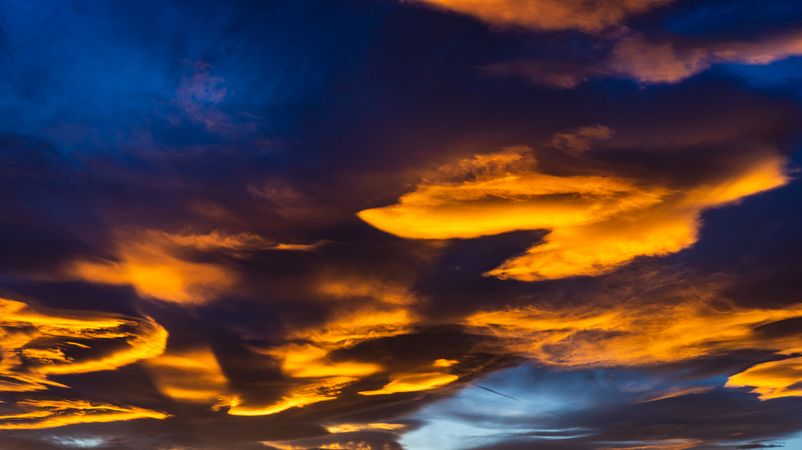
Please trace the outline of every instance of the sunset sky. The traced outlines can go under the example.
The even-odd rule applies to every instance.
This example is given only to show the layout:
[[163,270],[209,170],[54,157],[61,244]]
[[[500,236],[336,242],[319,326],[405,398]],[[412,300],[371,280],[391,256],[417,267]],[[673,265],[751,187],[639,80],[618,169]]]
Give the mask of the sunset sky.
[[210,1],[0,0],[0,449],[340,450],[627,450],[802,449],[802,2],[795,0],[316,0]]

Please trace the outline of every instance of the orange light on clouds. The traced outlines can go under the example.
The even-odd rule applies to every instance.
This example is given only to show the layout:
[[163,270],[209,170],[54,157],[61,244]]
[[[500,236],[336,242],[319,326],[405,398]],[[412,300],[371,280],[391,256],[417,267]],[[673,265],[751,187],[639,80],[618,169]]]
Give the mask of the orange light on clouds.
[[199,347],[181,351],[169,352],[148,360],[145,363],[153,379],[154,383],[163,395],[182,402],[208,404],[217,407],[225,405],[230,396],[228,384],[228,380],[223,373],[217,359],[208,347]]
[[616,176],[558,176],[539,172],[529,151],[523,148],[459,161],[443,170],[450,175],[447,179],[421,182],[413,191],[402,196],[397,204],[360,211],[357,215],[372,226],[400,237],[412,239],[435,239],[470,238],[522,230],[550,230],[542,243],[531,247],[525,254],[508,259],[486,274],[497,278],[533,281],[580,276],[595,276],[609,272],[639,256],[661,256],[677,252],[694,244],[698,238],[701,213],[707,209],[728,204],[748,196],[784,185],[788,181],[783,169],[784,161],[777,155],[766,155],[758,162],[721,180],[682,189],[658,185],[647,185]]
[[201,303],[209,300],[233,287],[239,279],[234,272],[222,264],[195,261],[187,255],[192,252],[242,252],[262,250],[293,251],[311,251],[318,245],[284,244],[269,241],[253,233],[228,234],[216,231],[206,234],[176,234],[153,230],[134,233],[119,233],[116,238],[115,260],[80,259],[72,262],[67,270],[67,276],[95,283],[123,285],[131,285],[140,296],[178,303]]
[[162,412],[142,408],[101,403],[95,403],[79,400],[25,400],[15,403],[21,412],[0,414],[0,429],[13,430],[44,429],[84,423],[98,423],[124,421],[140,419],[164,419],[169,416]]
[[[2,353],[0,364],[0,375],[5,379],[0,385],[0,391],[26,391],[43,390],[50,386],[65,386],[48,379],[53,375],[75,374],[111,370],[164,353],[168,334],[164,328],[150,318],[104,317],[97,314],[88,314],[84,317],[63,315],[33,308],[22,302],[0,298],[0,345]],[[113,351],[96,352],[92,350],[92,342],[102,342],[115,345]],[[82,344],[74,343],[75,339],[85,340]]]
[[[802,357],[794,357],[790,358],[758,364],[730,377],[725,386],[734,388],[743,387],[750,387],[752,392],[758,394],[761,400],[766,400],[784,397],[802,396]],[[802,350],[799,346],[796,351]]]
[[574,29],[589,32],[598,32],[620,23],[629,16],[639,14],[662,5],[669,4],[672,0],[609,0],[602,2],[590,2],[583,0],[496,0],[492,1],[478,0],[418,0],[416,1],[458,13],[470,15],[495,26],[522,27],[538,30],[559,30]]
[[640,305],[628,304],[615,307],[562,310],[542,310],[535,308],[514,308],[476,313],[467,318],[466,324],[473,332],[496,336],[507,350],[531,357],[543,363],[562,366],[632,366],[681,361],[736,350],[759,349],[785,353],[802,350],[802,340],[774,339],[760,338],[754,330],[760,326],[787,319],[802,317],[802,305],[773,309],[744,308],[720,306],[714,307],[702,301],[680,303],[673,305]]

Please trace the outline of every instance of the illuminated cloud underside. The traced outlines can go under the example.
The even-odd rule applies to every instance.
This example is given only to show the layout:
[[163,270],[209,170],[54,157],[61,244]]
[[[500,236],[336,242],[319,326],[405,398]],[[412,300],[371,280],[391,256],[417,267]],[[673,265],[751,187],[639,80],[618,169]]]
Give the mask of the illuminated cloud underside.
[[[467,318],[466,325],[475,332],[496,336],[506,350],[520,353],[550,365],[577,367],[598,366],[636,366],[689,360],[700,357],[750,349],[774,351],[779,354],[792,354],[802,351],[802,339],[796,338],[765,339],[755,331],[761,326],[789,319],[802,317],[802,304],[776,309],[738,308],[700,300],[682,302],[672,306],[624,304],[619,307],[599,307],[594,309],[542,310],[532,307],[507,309],[477,313]],[[748,374],[730,380],[731,385],[750,384]]]
[[524,149],[516,151],[477,156],[443,169],[452,176],[448,180],[423,182],[393,205],[360,211],[358,217],[377,228],[403,238],[416,239],[472,238],[520,230],[550,230],[543,243],[533,246],[523,255],[509,259],[487,274],[498,278],[532,281],[604,274],[639,256],[661,256],[680,251],[696,242],[700,225],[699,215],[706,209],[728,204],[750,195],[782,186],[788,180],[783,172],[783,162],[778,156],[768,155],[758,162],[722,180],[681,189],[664,186],[650,186],[613,175],[601,176],[559,176],[538,172],[531,156]]
[[[762,400],[784,397],[802,396],[802,357],[795,357],[786,359],[758,364],[742,372],[730,377],[727,382],[727,387],[748,387],[752,388],[751,392],[757,393]],[[802,348],[796,348],[794,352],[801,352]]]
[[[2,347],[2,360],[0,364],[0,391],[15,391],[19,392],[43,390],[51,386],[65,387],[47,377],[54,375],[75,374],[111,370],[158,355],[164,352],[168,334],[164,328],[151,319],[92,315],[81,317],[74,315],[63,315],[33,308],[22,302],[0,298],[0,343]],[[97,341],[115,345],[111,351],[97,352],[91,348]]]
[[169,416],[162,412],[129,406],[125,407],[102,403],[95,403],[79,400],[26,400],[15,403],[22,412],[12,413],[0,412],[0,429],[9,430],[23,430],[51,428],[84,423],[99,423],[123,421],[142,419],[164,419]]
[[[2,353],[0,364],[0,391],[13,392],[43,391],[52,388],[69,388],[65,384],[52,380],[53,376],[114,370],[141,360],[155,357],[164,352],[168,334],[166,330],[150,318],[137,318],[84,313],[80,315],[37,308],[16,300],[0,299],[0,346]],[[145,418],[163,419],[167,416],[163,413],[131,406],[92,403],[82,400],[30,400],[16,401],[17,411],[8,411],[4,408],[0,418],[0,429],[35,429],[90,422],[107,422]],[[102,344],[103,351],[93,349],[96,344]]]
[[537,30],[560,30],[573,29],[589,32],[597,32],[621,23],[628,17],[671,3],[671,0],[510,0],[486,1],[482,0],[417,0],[417,1],[450,11],[475,17],[494,26],[507,27],[522,27]]
[[206,234],[174,234],[161,231],[149,230],[143,232],[118,234],[114,261],[81,259],[73,262],[67,270],[68,276],[96,283],[130,285],[142,296],[178,303],[201,303],[209,300],[233,287],[238,279],[235,272],[221,264],[194,261],[187,254],[193,252],[240,252],[266,250],[287,251],[307,251],[315,249],[315,245],[272,243],[259,236],[251,233],[227,234],[217,231]]

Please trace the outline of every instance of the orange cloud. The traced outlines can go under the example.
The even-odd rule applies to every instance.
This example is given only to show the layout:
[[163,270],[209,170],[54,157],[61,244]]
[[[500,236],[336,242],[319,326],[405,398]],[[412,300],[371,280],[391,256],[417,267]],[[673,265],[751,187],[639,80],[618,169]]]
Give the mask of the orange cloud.
[[238,416],[259,416],[276,414],[292,408],[300,408],[313,404],[338,398],[343,388],[355,380],[351,377],[329,377],[321,380],[300,385],[292,389],[277,401],[265,405],[245,403],[236,397],[232,402],[227,414]]
[[[0,391],[25,392],[46,390],[52,387],[69,388],[65,384],[51,380],[51,376],[114,370],[126,365],[157,356],[164,352],[168,332],[152,319],[89,313],[78,314],[33,307],[23,302],[0,298],[0,387]],[[144,418],[162,419],[168,417],[164,413],[131,406],[122,406],[102,403],[97,404],[82,400],[44,400],[30,399],[15,402],[14,407],[0,411],[0,429],[30,429],[49,428],[80,423],[123,421]]]
[[[761,400],[766,400],[776,398],[796,396],[802,396],[802,357],[794,357],[786,359],[758,364],[742,372],[732,376],[728,380],[726,386],[735,388],[740,387],[752,387],[751,392],[758,394]],[[801,345],[796,351],[802,350]]]
[[403,424],[389,423],[376,422],[374,423],[345,423],[333,425],[329,425],[324,428],[330,433],[346,433],[362,431],[370,431],[374,430],[385,431],[392,431],[404,429],[407,426]]
[[460,378],[456,375],[438,372],[421,372],[419,373],[402,373],[392,375],[389,382],[379,389],[373,390],[360,391],[359,394],[365,396],[384,395],[407,392],[414,392],[435,389],[452,383]]
[[[33,391],[46,389],[50,386],[67,387],[51,380],[49,376],[113,370],[132,363],[157,356],[164,352],[168,333],[162,326],[149,318],[137,318],[118,316],[105,316],[85,314],[83,318],[75,315],[33,308],[22,302],[0,298],[0,378],[0,391]],[[97,351],[91,346],[101,342],[111,350]]]
[[187,350],[166,353],[146,361],[145,365],[149,370],[155,384],[163,395],[176,400],[191,403],[209,404],[218,407],[226,405],[231,397],[229,393],[228,380],[223,373],[217,359],[208,347],[200,347]]
[[695,45],[680,45],[670,41],[650,41],[636,35],[625,38],[616,44],[610,59],[600,71],[628,76],[646,83],[675,83],[705,70],[716,64],[725,63],[758,64],[767,64],[790,57],[802,55],[802,33],[779,34],[755,41],[737,41]]
[[739,308],[723,304],[713,305],[712,300],[684,301],[670,305],[661,304],[645,305],[624,304],[614,307],[595,307],[560,310],[544,310],[533,307],[512,308],[475,313],[466,319],[466,324],[473,332],[495,336],[500,339],[505,350],[525,355],[547,364],[561,366],[633,366],[680,361],[738,350],[753,349],[769,350],[785,354],[802,351],[802,340],[760,338],[755,331],[760,326],[787,319],[802,317],[802,304],[777,309]]
[[80,400],[25,400],[16,402],[19,412],[0,414],[0,429],[11,430],[42,429],[84,423],[97,423],[133,420],[146,418],[153,419],[164,419],[169,416],[162,412],[135,407],[114,405],[102,403],[92,403]]
[[118,235],[115,250],[115,261],[84,259],[72,262],[67,271],[69,276],[95,283],[129,285],[133,287],[139,295],[179,303],[197,303],[209,300],[234,286],[238,280],[236,274],[223,265],[193,260],[189,254],[194,251],[199,252],[219,251],[240,252],[260,250],[280,250],[301,251],[312,250],[314,246],[295,244],[283,244],[272,242],[252,233],[227,234],[217,231],[206,234],[175,234],[152,230],[142,232]]
[[415,392],[434,389],[447,385],[459,379],[459,376],[446,372],[445,369],[459,363],[455,360],[441,359],[436,359],[432,365],[435,370],[430,370],[423,372],[419,372],[397,373],[390,376],[389,382],[379,389],[373,390],[360,391],[359,394],[367,396],[384,395],[406,392]]
[[671,2],[671,0],[503,0],[486,1],[482,0],[416,0],[422,3],[446,10],[475,17],[494,26],[505,27],[520,27],[547,31],[573,29],[588,32],[598,32],[615,25],[621,24],[627,17],[639,14]]
[[244,399],[236,399],[228,410],[231,415],[268,415],[337,398],[345,387],[363,378],[384,371],[382,364],[362,361],[332,359],[332,352],[350,348],[361,342],[409,333],[416,318],[408,306],[415,300],[414,295],[401,285],[380,280],[345,277],[327,277],[318,282],[315,289],[321,296],[342,302],[351,299],[360,299],[357,305],[344,304],[327,320],[321,324],[291,329],[286,336],[287,343],[270,349],[258,349],[257,352],[270,356],[279,362],[283,373],[295,381],[295,385],[277,401],[266,404],[251,405]]
[[360,211],[358,217],[377,228],[403,238],[416,239],[472,238],[521,230],[550,230],[543,243],[533,246],[523,255],[509,259],[486,274],[497,278],[533,281],[579,276],[593,276],[609,272],[639,256],[660,256],[680,251],[696,242],[702,213],[706,209],[728,204],[747,196],[782,186],[787,182],[782,159],[775,155],[766,155],[758,162],[721,180],[682,189],[656,184],[651,185],[617,176],[553,175],[539,171],[528,149],[516,148],[502,152],[476,156],[443,168],[443,179],[421,182],[414,191],[403,195],[396,204]]

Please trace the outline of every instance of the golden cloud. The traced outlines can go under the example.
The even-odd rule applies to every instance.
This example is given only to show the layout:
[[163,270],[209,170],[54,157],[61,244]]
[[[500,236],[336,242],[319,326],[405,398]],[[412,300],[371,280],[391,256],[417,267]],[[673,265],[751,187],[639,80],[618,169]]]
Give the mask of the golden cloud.
[[216,357],[208,347],[197,347],[185,350],[169,352],[148,360],[144,363],[153,378],[154,383],[163,395],[182,402],[208,404],[217,408],[227,404],[231,397],[229,393],[228,380],[223,373]]
[[315,245],[284,244],[272,242],[252,233],[227,234],[217,231],[206,234],[175,234],[153,230],[118,234],[115,250],[115,261],[82,259],[73,262],[67,269],[68,276],[95,283],[126,285],[132,286],[139,295],[177,303],[195,303],[207,301],[233,287],[238,279],[236,274],[224,265],[193,260],[190,256],[191,252],[204,252],[217,251],[240,252],[261,250],[306,251],[314,249]]
[[[157,356],[164,352],[168,335],[167,331],[152,319],[90,313],[63,312],[31,306],[23,302],[0,298],[0,391],[22,392],[41,391],[54,387],[69,388],[65,384],[51,380],[52,376],[115,370],[126,365]],[[164,413],[131,406],[121,406],[103,403],[97,404],[82,400],[42,400],[30,399],[16,402],[12,411],[4,411],[0,416],[0,429],[28,429],[47,428],[79,423],[106,422],[144,418],[161,419],[167,417]],[[103,350],[95,349],[98,343]]]
[[708,300],[683,301],[672,305],[659,304],[645,305],[623,304],[617,307],[576,308],[563,310],[544,310],[533,307],[512,308],[475,313],[466,319],[466,324],[473,332],[495,336],[501,340],[505,350],[519,353],[551,365],[576,367],[589,366],[634,366],[681,361],[739,350],[756,349],[785,353],[802,351],[802,339],[763,339],[754,331],[760,326],[787,319],[802,317],[802,304],[774,309],[740,308],[722,303],[714,305]]
[[362,431],[392,431],[404,429],[407,426],[403,424],[391,423],[376,422],[374,423],[345,423],[330,425],[325,427],[329,433],[346,433]]
[[148,418],[153,419],[164,419],[169,416],[162,412],[135,407],[126,406],[126,407],[103,403],[93,403],[81,400],[26,400],[16,402],[17,412],[0,414],[0,429],[11,430],[43,429],[83,423],[98,423],[124,421]]
[[[67,387],[60,383],[50,380],[49,376],[113,370],[132,363],[157,356],[164,352],[168,333],[163,327],[150,318],[138,318],[118,316],[105,316],[85,314],[82,318],[76,315],[34,308],[22,302],[8,299],[0,299],[0,350],[2,358],[0,362],[0,391],[15,391],[19,392],[43,390],[50,386]],[[99,342],[113,348],[102,352],[94,350],[92,345]]]
[[627,17],[639,14],[671,2],[671,0],[505,0],[487,1],[483,0],[416,0],[417,2],[426,4],[452,12],[469,15],[495,26],[504,27],[520,27],[538,30],[560,30],[573,29],[588,32],[597,32],[622,23]]
[[779,156],[768,154],[754,164],[715,182],[684,188],[644,184],[620,176],[552,175],[538,171],[529,149],[515,148],[506,151],[476,156],[443,168],[444,179],[420,182],[415,190],[402,196],[397,204],[360,211],[357,216],[374,227],[403,238],[428,239],[473,238],[513,231],[542,229],[550,231],[543,243],[532,247],[523,255],[509,259],[486,274],[497,278],[533,281],[579,276],[593,276],[609,272],[639,256],[661,256],[680,251],[696,242],[702,213],[706,209],[726,205],[747,196],[782,186],[788,181],[783,171],[783,161]]
[[[786,359],[758,364],[742,372],[732,376],[727,381],[726,386],[735,388],[740,387],[752,387],[751,392],[758,394],[761,400],[765,400],[783,397],[802,396],[802,357],[795,357]],[[796,352],[802,350],[802,348],[797,347]]]

